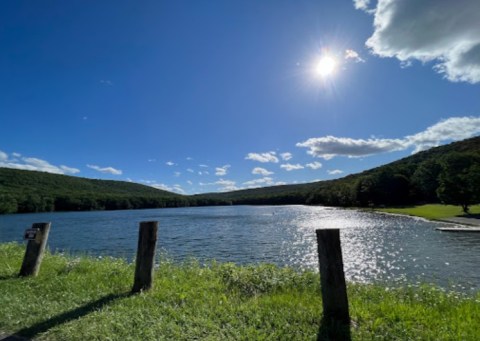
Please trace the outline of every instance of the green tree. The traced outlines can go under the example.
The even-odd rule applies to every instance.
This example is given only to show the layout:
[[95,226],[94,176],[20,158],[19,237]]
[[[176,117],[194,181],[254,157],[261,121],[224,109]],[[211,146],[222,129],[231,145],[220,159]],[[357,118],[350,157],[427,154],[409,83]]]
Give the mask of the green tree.
[[15,213],[16,213],[18,209],[18,205],[17,201],[13,196],[9,195],[0,195],[0,214]]
[[415,193],[418,199],[428,202],[438,202],[438,197],[436,192],[439,186],[439,176],[442,170],[442,167],[438,161],[433,159],[429,159],[421,163],[415,171],[411,178],[411,182],[414,188]]
[[480,202],[480,158],[477,154],[467,153],[452,153],[443,159],[441,163],[442,169],[439,178],[439,187],[437,191],[438,196],[441,201],[446,204],[460,205],[466,214],[469,210],[469,206]]

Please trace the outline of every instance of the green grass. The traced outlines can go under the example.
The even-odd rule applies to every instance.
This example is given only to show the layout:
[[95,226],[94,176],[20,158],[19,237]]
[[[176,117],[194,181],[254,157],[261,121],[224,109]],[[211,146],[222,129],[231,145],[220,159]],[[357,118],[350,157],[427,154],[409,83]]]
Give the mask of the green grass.
[[[164,259],[155,273],[154,289],[149,292],[135,295],[129,294],[133,280],[133,266],[119,259],[107,258],[100,259],[46,254],[38,278],[16,278],[23,255],[23,246],[10,243],[0,245],[0,333],[15,333],[40,340],[192,340],[196,339],[217,340],[316,340],[321,323],[322,313],[318,274],[267,265],[246,266],[212,263],[205,267],[193,260],[179,265]],[[351,315],[354,322],[350,332],[353,340],[480,340],[480,295],[469,297],[444,292],[432,286],[392,289],[383,286],[348,284]]]
[[[425,205],[401,208],[393,208],[377,209],[380,211],[390,213],[402,214],[416,216],[421,217],[432,220],[439,220],[459,216],[464,216],[464,212],[462,210],[460,206],[447,205],[435,204],[429,204]],[[470,207],[470,214],[480,214],[480,205],[475,205]]]

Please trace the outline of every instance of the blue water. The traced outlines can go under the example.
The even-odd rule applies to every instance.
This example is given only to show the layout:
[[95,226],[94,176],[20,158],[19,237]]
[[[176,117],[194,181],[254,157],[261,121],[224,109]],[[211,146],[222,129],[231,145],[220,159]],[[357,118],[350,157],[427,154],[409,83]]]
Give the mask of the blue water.
[[60,252],[79,253],[97,256],[113,256],[131,259],[135,256],[139,222],[156,220],[160,223],[157,255],[164,253],[177,262],[193,257],[203,262],[214,259],[218,261],[245,264],[264,262],[316,270],[318,266],[315,233],[316,228],[340,228],[345,271],[348,280],[359,282],[387,282],[393,285],[413,285],[419,282],[433,282],[445,288],[466,292],[480,290],[480,233],[449,233],[436,231],[434,228],[445,224],[429,222],[421,219],[362,211],[320,207],[294,206],[229,206],[225,207],[209,207],[114,211],[28,214],[6,215],[0,216],[0,242],[13,241],[22,242],[23,231],[35,222],[51,222],[52,226],[48,243],[51,250]]

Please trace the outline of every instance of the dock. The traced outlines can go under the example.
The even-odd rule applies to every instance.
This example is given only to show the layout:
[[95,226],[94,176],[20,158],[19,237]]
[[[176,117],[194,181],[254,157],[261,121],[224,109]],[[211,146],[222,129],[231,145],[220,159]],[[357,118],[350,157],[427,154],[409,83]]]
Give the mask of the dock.
[[480,232],[480,227],[438,227],[440,228],[436,228],[436,230],[447,232]]

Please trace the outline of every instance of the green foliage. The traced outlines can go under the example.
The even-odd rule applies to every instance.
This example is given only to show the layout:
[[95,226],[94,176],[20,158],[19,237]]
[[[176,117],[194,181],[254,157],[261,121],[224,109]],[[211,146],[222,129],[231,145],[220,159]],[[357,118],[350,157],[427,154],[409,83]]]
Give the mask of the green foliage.
[[107,210],[170,207],[184,206],[188,205],[188,200],[183,196],[138,184],[116,181],[90,179],[54,174],[4,168],[0,168],[0,213],[16,213],[62,211],[74,211]]
[[[322,306],[318,273],[296,271],[269,265],[247,266],[214,263],[204,266],[194,261],[178,264],[162,259],[154,277],[154,287],[151,291],[136,295],[129,294],[133,280],[134,266],[120,259],[77,257],[46,254],[38,278],[20,278],[16,276],[22,260],[23,247],[17,244],[0,244],[0,334],[18,334],[36,340],[259,340],[316,340],[322,325]],[[417,288],[389,288],[378,285],[348,284],[351,317],[354,322],[350,332],[353,340],[480,340],[480,295],[467,297],[454,293],[447,293],[429,285]]]
[[480,202],[480,155],[469,153],[452,153],[442,159],[442,170],[439,177],[439,185],[437,193],[441,201],[447,204],[460,205],[465,213],[468,213],[469,206]]
[[[305,184],[275,186],[222,193],[212,193],[188,196],[184,196],[133,183],[90,179],[36,172],[0,168],[0,213],[58,211],[106,210],[190,206],[241,205],[278,205],[301,204],[352,207],[415,205],[421,203],[439,203],[438,194],[443,202],[467,207],[479,201],[473,192],[480,193],[479,171],[480,167],[480,136],[470,139],[427,150],[386,165],[339,179]],[[461,169],[448,161],[450,155],[467,153],[470,161],[467,168]],[[455,191],[460,184],[471,192],[467,198],[464,192]]]

